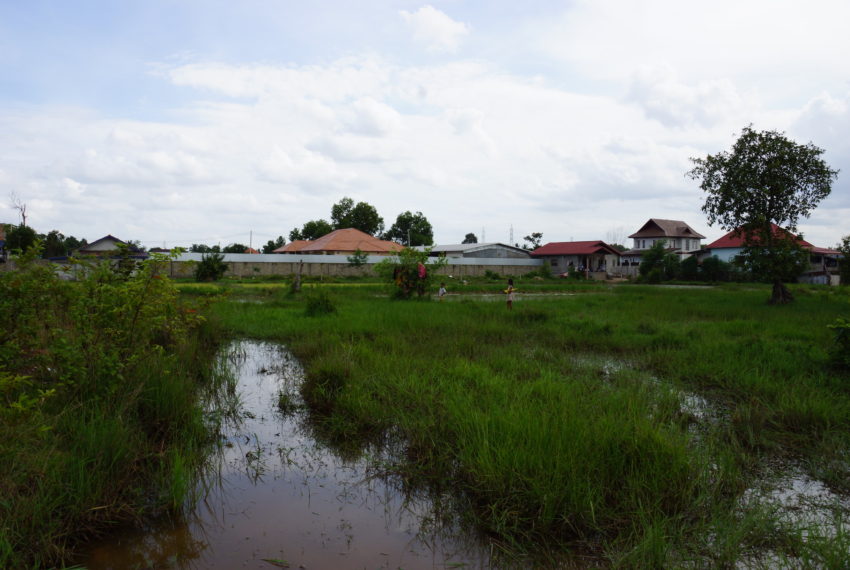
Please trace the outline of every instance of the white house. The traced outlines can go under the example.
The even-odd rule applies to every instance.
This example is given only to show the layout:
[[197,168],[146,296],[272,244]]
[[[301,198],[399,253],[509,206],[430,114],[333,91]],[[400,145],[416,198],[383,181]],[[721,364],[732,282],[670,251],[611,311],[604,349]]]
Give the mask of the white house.
[[701,241],[706,237],[697,232],[685,222],[677,220],[670,220],[651,218],[637,231],[628,237],[633,240],[632,248],[620,254],[624,264],[633,265],[639,265],[644,251],[650,249],[657,241],[664,241],[667,251],[678,255],[682,260],[701,250]]

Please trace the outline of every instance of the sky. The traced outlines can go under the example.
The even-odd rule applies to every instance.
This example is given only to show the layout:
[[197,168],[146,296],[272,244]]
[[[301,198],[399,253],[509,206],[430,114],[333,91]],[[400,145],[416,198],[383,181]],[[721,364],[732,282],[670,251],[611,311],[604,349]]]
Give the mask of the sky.
[[0,0],[0,222],[21,223],[15,203],[26,205],[27,224],[43,234],[53,230],[92,241],[108,234],[151,247],[241,243],[259,247],[312,219],[330,219],[331,206],[345,196],[374,205],[388,229],[402,211],[421,212],[432,224],[436,244],[460,243],[471,232],[482,242],[521,243],[532,232],[543,233],[542,241],[602,240],[631,245],[627,238],[651,218],[682,220],[712,241],[726,232],[707,224],[699,182],[686,176],[694,158],[729,150],[744,128],[781,131],[791,140],[824,148],[823,160],[840,172],[830,194],[799,227],[806,240],[823,247],[835,246],[850,230],[850,6],[846,0],[565,0],[325,1],[253,0]]

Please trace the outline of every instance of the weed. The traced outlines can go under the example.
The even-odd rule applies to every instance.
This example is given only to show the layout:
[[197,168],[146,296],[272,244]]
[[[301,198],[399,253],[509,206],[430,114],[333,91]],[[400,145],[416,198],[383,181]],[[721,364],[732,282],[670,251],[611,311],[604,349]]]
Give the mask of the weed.
[[312,317],[321,316],[336,313],[337,309],[334,303],[327,292],[322,289],[313,289],[306,295],[305,316]]

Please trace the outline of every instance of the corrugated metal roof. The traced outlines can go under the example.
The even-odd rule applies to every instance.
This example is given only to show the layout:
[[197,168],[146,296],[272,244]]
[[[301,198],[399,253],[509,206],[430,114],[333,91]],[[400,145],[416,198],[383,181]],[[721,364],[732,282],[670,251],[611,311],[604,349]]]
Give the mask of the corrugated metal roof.
[[[484,243],[450,244],[435,245],[430,247],[431,253],[468,253],[491,248],[496,246],[520,252],[527,252],[527,250],[499,242],[484,242]],[[415,249],[424,250],[429,246],[420,246]]]

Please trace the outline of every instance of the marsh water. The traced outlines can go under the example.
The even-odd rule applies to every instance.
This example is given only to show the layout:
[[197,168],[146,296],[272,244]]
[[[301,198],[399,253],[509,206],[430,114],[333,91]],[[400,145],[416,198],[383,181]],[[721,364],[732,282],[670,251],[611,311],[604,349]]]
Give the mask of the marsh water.
[[[202,569],[266,568],[283,567],[313,569],[335,568],[404,569],[492,567],[487,545],[434,513],[439,510],[430,496],[411,494],[385,477],[376,476],[367,457],[345,458],[312,437],[305,412],[298,409],[297,386],[303,374],[300,366],[282,346],[244,340],[227,348],[227,362],[236,378],[239,405],[222,423],[219,449],[197,484],[197,500],[180,521],[167,521],[145,528],[124,531],[91,548],[82,564],[90,570],[147,568]],[[277,406],[282,392],[286,401],[297,403],[293,411],[284,415]]]
[[[91,570],[120,569],[216,569],[285,567],[299,569],[406,569],[515,567],[523,565],[456,521],[442,497],[404,487],[403,482],[376,470],[379,465],[392,463],[392,449],[357,449],[347,453],[323,442],[313,429],[297,392],[304,375],[299,363],[280,345],[242,340],[225,349],[222,361],[234,378],[231,403],[219,401],[209,406],[208,413],[221,427],[216,451],[197,480],[195,500],[187,506],[185,516],[140,528],[123,530],[92,546],[78,563]],[[763,503],[784,513],[783,521],[829,537],[850,512],[850,501],[794,466],[785,463],[769,468],[741,498],[741,508]],[[681,410],[693,418],[696,440],[700,430],[728,421],[725,410],[697,394],[677,390]],[[609,358],[576,358],[575,365],[597,369],[605,380],[630,364]],[[745,567],[771,561],[769,549],[745,558]],[[581,563],[574,560],[567,567],[596,566],[590,558]],[[288,404],[286,413],[280,410],[281,393]]]

